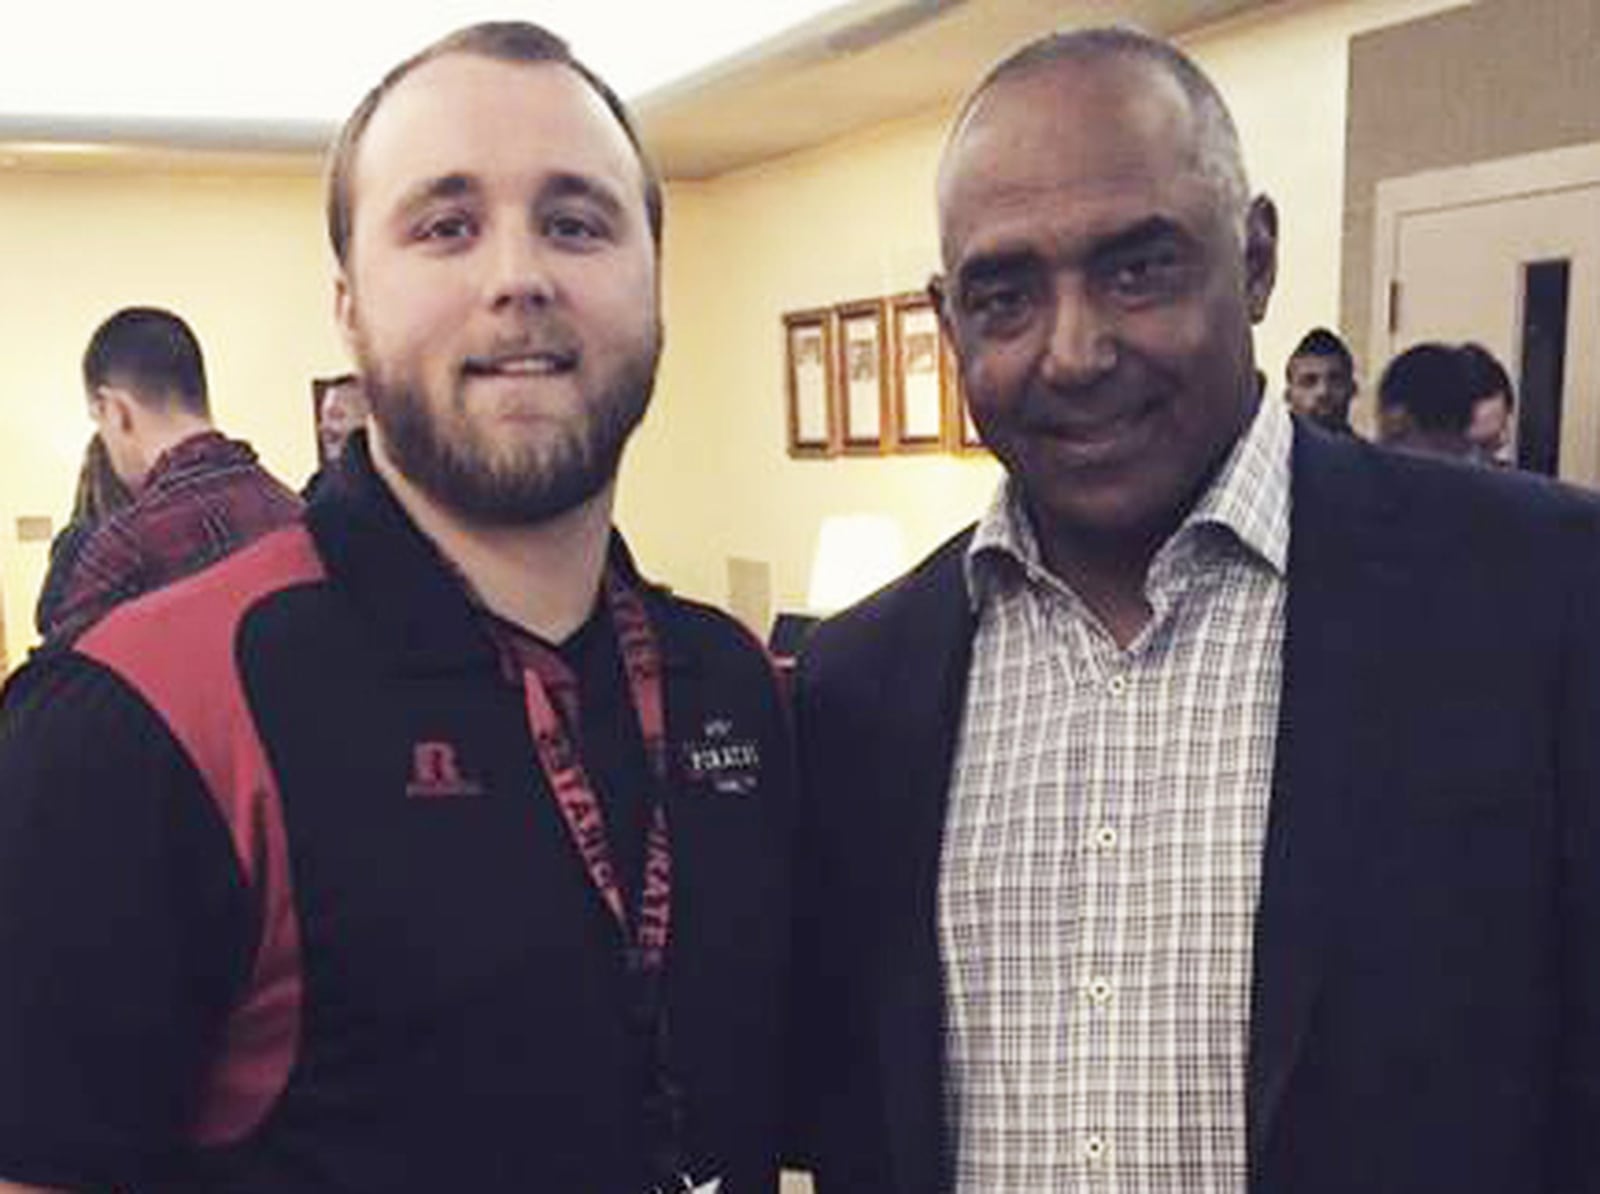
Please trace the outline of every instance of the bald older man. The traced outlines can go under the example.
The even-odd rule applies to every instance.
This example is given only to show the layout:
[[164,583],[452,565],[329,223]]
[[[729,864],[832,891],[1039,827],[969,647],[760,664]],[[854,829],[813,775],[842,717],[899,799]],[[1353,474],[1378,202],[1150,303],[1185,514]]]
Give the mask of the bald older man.
[[1251,340],[1275,278],[1277,216],[1249,191],[1233,124],[1213,84],[1176,49],[1127,31],[1097,29],[1039,41],[994,69],[962,110],[938,171],[943,274],[934,287],[977,427],[1007,473],[982,519],[881,595],[821,627],[807,644],[798,683],[807,815],[800,999],[819,1184],[823,1194],[1014,1194],[1101,1190],[1161,1194],[1528,1194],[1600,1189],[1600,632],[1600,511],[1573,491],[1381,452],[1291,420],[1282,402],[1262,400]]

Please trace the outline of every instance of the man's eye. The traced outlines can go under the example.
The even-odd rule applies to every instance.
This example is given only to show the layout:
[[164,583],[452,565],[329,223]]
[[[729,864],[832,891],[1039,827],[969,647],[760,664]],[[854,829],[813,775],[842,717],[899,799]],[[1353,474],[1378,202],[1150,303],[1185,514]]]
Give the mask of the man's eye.
[[1158,247],[1119,257],[1107,263],[1104,276],[1109,287],[1115,294],[1134,299],[1161,296],[1172,292],[1182,283],[1185,272],[1185,262],[1175,247]]
[[600,239],[606,235],[606,229],[603,223],[594,218],[570,213],[556,213],[547,217],[544,224],[546,235],[557,241],[568,242],[586,242]]
[[1005,327],[1020,322],[1026,315],[1030,307],[1029,295],[1025,288],[1013,284],[991,283],[972,287],[963,297],[963,308],[982,328]]
[[415,234],[418,240],[444,243],[459,241],[471,236],[475,230],[475,224],[467,215],[460,213],[448,213],[428,218],[419,224]]

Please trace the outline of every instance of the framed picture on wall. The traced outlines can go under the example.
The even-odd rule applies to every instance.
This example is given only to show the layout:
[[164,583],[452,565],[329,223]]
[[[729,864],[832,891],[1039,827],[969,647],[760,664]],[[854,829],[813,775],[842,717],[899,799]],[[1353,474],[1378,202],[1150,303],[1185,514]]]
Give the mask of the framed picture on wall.
[[838,447],[836,380],[834,365],[834,326],[831,312],[824,309],[788,313],[783,316],[787,402],[788,447],[790,455],[799,457],[832,455]]
[[850,453],[873,454],[883,452],[887,442],[886,430],[887,392],[886,379],[887,347],[885,329],[884,303],[878,299],[837,306],[838,336],[838,373],[841,380],[841,437],[843,450]]
[[941,337],[941,353],[948,382],[945,393],[946,408],[947,447],[953,451],[960,453],[983,452],[987,450],[982,441],[970,414],[961,382],[959,366],[953,347],[947,337]]
[[912,291],[889,299],[892,372],[892,441],[901,451],[935,451],[945,445],[949,379],[948,361],[943,349],[937,312],[926,294]]

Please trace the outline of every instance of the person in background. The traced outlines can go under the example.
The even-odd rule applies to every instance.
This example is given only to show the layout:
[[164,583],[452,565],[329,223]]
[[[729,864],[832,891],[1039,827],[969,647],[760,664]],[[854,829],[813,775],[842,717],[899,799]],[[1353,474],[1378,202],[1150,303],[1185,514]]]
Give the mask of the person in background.
[[337,319],[371,407],[369,432],[347,442],[337,475],[296,522],[191,579],[114,611],[73,645],[14,677],[0,716],[0,1175],[23,1188],[381,1194],[776,1194],[788,943],[792,762],[784,705],[761,647],[728,615],[675,597],[642,577],[611,518],[623,452],[651,399],[660,351],[661,187],[622,101],[549,30],[499,21],[452,33],[396,66],[358,103],[331,152],[327,208]]
[[295,520],[302,509],[299,498],[263,468],[249,444],[224,437],[212,424],[202,350],[193,332],[179,316],[157,307],[130,307],[113,314],[93,334],[83,359],[83,377],[90,413],[113,470],[133,496],[130,502],[102,523],[88,537],[61,582],[59,599],[41,629],[48,640],[69,638],[95,623],[116,605],[213,564],[263,534]]
[[321,459],[326,463],[339,459],[350,436],[364,425],[368,414],[368,407],[358,378],[353,374],[344,374],[330,381],[325,391],[318,419],[318,440]]
[[331,379],[324,385],[317,415],[318,468],[303,488],[302,495],[309,501],[326,481],[330,470],[337,464],[350,437],[364,428],[369,410],[359,379],[355,374],[347,373]]
[[131,501],[131,494],[112,468],[102,440],[96,433],[87,442],[77,481],[72,511],[69,521],[51,541],[48,568],[35,608],[35,626],[42,637],[54,622],[66,581],[90,533],[107,518]]
[[1285,399],[1291,411],[1336,434],[1355,435],[1349,419],[1349,409],[1357,391],[1352,354],[1339,336],[1326,328],[1318,327],[1308,332],[1301,340],[1287,362]]
[[1235,127],[1213,82],[1176,47],[1124,29],[1094,29],[1037,40],[992,70],[960,111],[936,173],[942,272],[933,287],[977,428],[1006,473],[982,519],[884,591],[815,629],[801,653],[796,700],[803,780],[794,1047],[820,1194],[997,1194],[1113,1190],[1152,1194],[1569,1194],[1600,1189],[1600,504],[1593,496],[1505,471],[1458,467],[1316,432],[1263,393],[1252,344],[1276,277],[1277,213],[1249,188]]
[[1378,441],[1386,447],[1407,452],[1469,461],[1475,457],[1475,447],[1468,434],[1474,411],[1466,362],[1458,347],[1429,341],[1408,348],[1389,362],[1380,378],[1378,396]]
[[1460,347],[1467,379],[1467,388],[1473,404],[1467,435],[1479,460],[1493,465],[1510,466],[1516,464],[1516,449],[1514,419],[1515,391],[1506,368],[1482,345],[1470,341]]

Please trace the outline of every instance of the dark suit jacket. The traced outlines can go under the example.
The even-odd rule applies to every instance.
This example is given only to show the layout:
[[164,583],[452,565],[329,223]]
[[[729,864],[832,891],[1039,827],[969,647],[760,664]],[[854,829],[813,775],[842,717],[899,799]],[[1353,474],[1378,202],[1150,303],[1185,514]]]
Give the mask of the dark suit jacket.
[[[1296,427],[1283,692],[1255,944],[1246,1094],[1251,1194],[1549,1194],[1600,1189],[1600,520],[1590,499],[1549,483],[1399,456]],[[802,659],[797,698],[808,795],[799,930],[804,1015],[798,1049],[821,1194],[933,1194],[950,1186],[942,1100],[942,980],[934,913],[946,793],[975,624],[962,581],[963,534],[887,590],[817,630]]]

